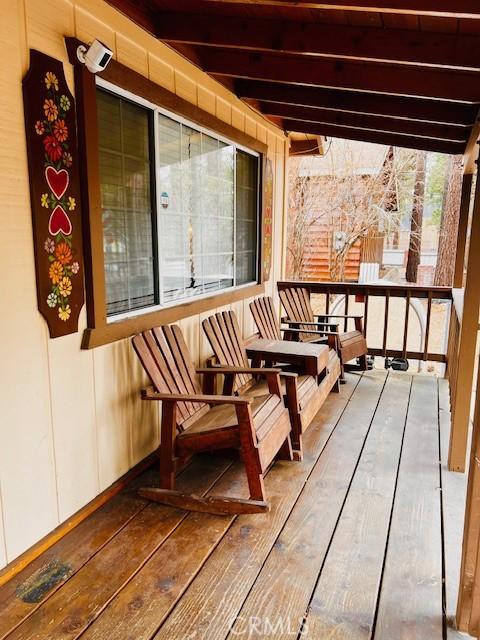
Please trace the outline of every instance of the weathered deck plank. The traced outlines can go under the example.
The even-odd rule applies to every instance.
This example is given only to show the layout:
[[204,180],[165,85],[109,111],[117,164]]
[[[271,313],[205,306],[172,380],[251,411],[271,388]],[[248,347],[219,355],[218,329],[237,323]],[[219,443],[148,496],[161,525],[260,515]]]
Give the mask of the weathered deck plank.
[[378,640],[442,640],[442,542],[441,533],[439,448],[437,380],[433,377],[419,375],[414,377],[395,498],[374,638]]
[[[207,638],[211,640],[225,639],[228,633],[273,546],[273,555],[283,550],[282,557],[274,559],[274,572],[282,571],[282,563],[289,563],[287,551],[290,543],[284,540],[284,533],[277,539],[286,517],[275,522],[274,515],[262,523],[257,519],[245,517],[238,518],[195,581],[157,634],[154,640],[165,640],[180,637]],[[331,431],[338,419],[338,425],[323,450],[325,428],[310,427],[305,436],[305,459],[298,467],[307,469],[303,482],[307,479],[308,473],[312,472],[287,522],[288,530],[298,531],[299,522],[307,520],[312,525],[305,544],[315,537],[314,528],[322,529],[322,525],[327,526],[321,504],[327,508],[330,501],[341,503],[348,484],[341,479],[347,474],[339,473],[344,461],[352,460],[355,465],[364,435],[355,438],[356,430],[364,431],[363,422],[369,423],[381,393],[385,372],[374,372],[363,376],[343,414],[330,417],[327,432]],[[292,508],[295,503],[299,491],[293,484],[290,492]],[[303,575],[303,566],[294,567],[294,576]],[[309,557],[306,548],[301,557]],[[338,514],[338,513],[332,516],[333,524]],[[321,451],[320,461],[314,466]],[[330,396],[329,400],[335,401],[335,396]]]
[[[171,533],[185,517],[185,512],[177,509],[149,504],[131,519],[125,527],[70,579],[8,636],[9,640],[41,639],[57,640],[76,637],[86,625],[103,607],[105,603],[114,595]],[[231,463],[224,458],[212,457],[201,457],[192,463],[179,477],[177,485],[186,491],[206,492],[225,472]]]
[[321,638],[349,640],[369,640],[374,621],[395,488],[397,472],[408,408],[412,377],[401,374],[390,373],[357,468],[308,612],[303,637],[314,639]]

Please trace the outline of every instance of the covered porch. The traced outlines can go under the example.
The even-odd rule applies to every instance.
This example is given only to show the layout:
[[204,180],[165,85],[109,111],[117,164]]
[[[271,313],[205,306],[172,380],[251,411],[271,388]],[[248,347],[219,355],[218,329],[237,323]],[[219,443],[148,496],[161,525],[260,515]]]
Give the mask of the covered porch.
[[[480,181],[476,181],[479,133],[480,10],[474,1],[393,0],[329,2],[270,0],[133,1],[121,0],[15,0],[5,8],[1,34],[6,125],[2,129],[0,188],[9,208],[3,216],[5,239],[0,257],[5,276],[0,459],[0,640],[128,639],[203,640],[243,637],[375,640],[441,640],[480,635],[480,393],[475,394],[480,298]],[[249,304],[260,296],[270,296],[278,322],[283,315],[278,291],[297,286],[305,287],[326,314],[336,298],[361,307],[369,355],[378,358],[373,370],[348,373],[339,393],[330,392],[303,437],[303,459],[265,464],[265,488],[271,510],[267,513],[221,516],[154,504],[139,496],[138,487],[157,485],[163,407],[141,401],[140,390],[149,383],[132,346],[132,338],[157,327],[178,325],[191,356],[193,375],[211,359],[212,349],[202,329],[212,313],[234,312],[239,320],[238,341],[258,338]],[[453,283],[448,287],[286,281],[286,223],[289,155],[325,151],[326,136],[464,156]],[[176,476],[176,488],[190,495],[249,497],[244,465],[240,457],[219,452],[195,455]],[[434,373],[384,370],[383,357],[437,366]],[[96,41],[110,60],[98,73],[85,65],[85,51]],[[435,304],[442,306],[446,340],[440,344],[430,328]],[[424,313],[422,339],[412,338],[412,302]],[[33,94],[43,121],[26,111],[27,146],[23,110]],[[47,59],[56,72],[28,73],[34,63]],[[400,325],[400,342],[392,343],[389,322]],[[174,364],[185,363],[185,348]],[[169,417],[175,429],[176,404]]]
[[[0,635],[11,640],[34,638],[166,638],[275,638],[428,639],[457,636],[449,626],[455,612],[460,562],[461,524],[459,517],[465,486],[464,477],[446,470],[450,421],[448,382],[432,376],[375,370],[351,375],[339,394],[331,394],[305,436],[305,460],[295,465],[278,461],[264,479],[272,506],[269,514],[229,517],[187,512],[144,502],[134,491],[141,484],[157,484],[157,467],[147,469],[132,484],[70,532],[0,590]],[[208,456],[196,459],[179,477],[179,489],[208,493],[248,495],[242,468],[229,458]]]

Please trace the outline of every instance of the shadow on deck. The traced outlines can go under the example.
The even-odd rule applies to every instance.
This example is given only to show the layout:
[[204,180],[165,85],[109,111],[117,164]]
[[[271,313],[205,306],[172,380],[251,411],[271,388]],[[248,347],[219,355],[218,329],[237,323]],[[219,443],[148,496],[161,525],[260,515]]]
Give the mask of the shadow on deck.
[[[306,456],[302,463],[277,462],[267,476],[266,487],[273,509],[266,515],[228,517],[186,512],[142,501],[134,492],[140,484],[154,484],[155,470],[150,469],[128,489],[102,507],[0,590],[0,638],[96,639],[221,640],[228,638],[279,638],[407,640],[441,640],[447,634],[446,619],[454,612],[463,520],[458,523],[458,504],[463,508],[464,476],[449,474],[439,462],[447,453],[449,423],[447,382],[431,376],[388,373],[376,369],[361,376],[350,374],[340,394],[331,394],[305,437]],[[241,467],[225,458],[209,456],[197,459],[181,474],[179,486],[186,490],[235,494],[246,490]]]

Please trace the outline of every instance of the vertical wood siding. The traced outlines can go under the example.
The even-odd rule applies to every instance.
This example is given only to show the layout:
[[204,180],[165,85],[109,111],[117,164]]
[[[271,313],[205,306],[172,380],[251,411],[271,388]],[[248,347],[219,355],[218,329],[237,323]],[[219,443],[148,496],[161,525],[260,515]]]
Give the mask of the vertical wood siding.
[[[152,403],[140,403],[138,392],[145,379],[128,340],[87,351],[80,350],[81,334],[86,325],[85,309],[80,316],[80,333],[49,341],[46,327],[37,310],[21,82],[28,67],[28,48],[36,48],[63,61],[68,82],[73,92],[73,75],[66,53],[63,36],[71,35],[88,42],[97,37],[113,49],[115,58],[163,86],[269,145],[269,153],[275,167],[274,239],[272,277],[280,278],[283,241],[284,194],[283,190],[285,139],[280,131],[247,108],[229,92],[164,45],[155,40],[101,0],[11,0],[3,4],[0,25],[0,93],[1,107],[0,130],[0,220],[0,290],[2,306],[0,325],[2,339],[0,373],[0,567],[4,566],[83,506],[156,447],[159,439],[159,409]],[[211,353],[199,326],[205,314],[182,320],[180,324],[198,365]],[[254,331],[247,300],[232,305],[246,334]],[[272,280],[266,286],[268,294],[275,293]]]

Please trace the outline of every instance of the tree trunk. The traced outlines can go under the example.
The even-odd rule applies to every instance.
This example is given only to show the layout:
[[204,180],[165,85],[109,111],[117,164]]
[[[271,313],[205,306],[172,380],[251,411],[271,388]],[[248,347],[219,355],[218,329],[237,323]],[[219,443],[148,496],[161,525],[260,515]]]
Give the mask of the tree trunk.
[[421,243],[425,189],[426,157],[426,152],[418,150],[417,154],[416,169],[414,189],[410,233],[408,255],[406,269],[406,282],[417,283],[418,267],[420,263]]
[[434,282],[434,286],[452,286],[454,275],[457,237],[462,187],[462,156],[450,156],[447,168],[442,215],[439,236],[439,243],[438,248]]

